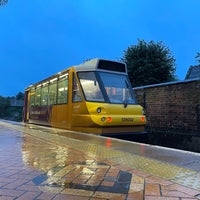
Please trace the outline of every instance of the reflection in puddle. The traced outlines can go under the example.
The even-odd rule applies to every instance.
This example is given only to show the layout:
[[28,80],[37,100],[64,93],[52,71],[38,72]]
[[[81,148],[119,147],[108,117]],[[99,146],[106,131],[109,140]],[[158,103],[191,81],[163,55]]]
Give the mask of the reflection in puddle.
[[[95,157],[93,158],[83,153],[68,146],[61,146],[55,145],[49,142],[43,141],[29,135],[24,135],[24,140],[22,148],[23,160],[28,167],[36,169],[42,173],[40,175],[32,179],[32,181],[35,185],[46,188],[63,188],[73,189],[75,193],[78,190],[95,191],[108,192],[122,194],[127,194],[128,192],[132,177],[131,173],[117,169],[108,164],[101,160]],[[114,173],[117,176],[110,176]],[[110,185],[103,185],[104,182],[108,184]]]

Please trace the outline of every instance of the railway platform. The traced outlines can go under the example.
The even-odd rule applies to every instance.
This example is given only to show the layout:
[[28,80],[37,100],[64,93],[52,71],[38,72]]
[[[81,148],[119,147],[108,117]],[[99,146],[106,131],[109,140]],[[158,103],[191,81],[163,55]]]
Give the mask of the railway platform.
[[200,154],[191,152],[172,149],[132,142],[124,141],[117,139],[75,132],[32,125],[28,125],[0,120],[0,200],[66,200],[104,200],[108,199],[117,200],[194,200],[200,199]]

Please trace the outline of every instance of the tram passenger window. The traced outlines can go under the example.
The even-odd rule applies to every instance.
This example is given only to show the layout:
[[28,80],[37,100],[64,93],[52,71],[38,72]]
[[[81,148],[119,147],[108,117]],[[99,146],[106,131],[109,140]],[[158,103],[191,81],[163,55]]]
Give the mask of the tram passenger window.
[[35,105],[35,89],[31,89],[30,94],[30,105],[33,106]]
[[76,79],[74,75],[73,78],[73,94],[72,99],[73,97],[73,102],[78,102],[82,101],[82,98],[78,84]]
[[48,85],[47,84],[43,86],[42,89],[41,103],[41,105],[47,105],[48,103]]
[[57,92],[57,81],[53,81],[55,82],[50,82],[49,87],[49,102],[48,103],[49,105],[56,104]]
[[68,77],[69,76],[65,77],[59,80],[58,83],[58,97],[57,102],[58,104],[63,103],[67,103],[68,93]]
[[37,87],[39,88],[36,88],[36,93],[35,100],[35,104],[36,106],[40,106],[41,104],[41,87]]
[[94,72],[82,72],[78,74],[81,84],[82,87],[87,101],[93,101],[104,102],[104,98],[99,86],[99,84],[97,80]]

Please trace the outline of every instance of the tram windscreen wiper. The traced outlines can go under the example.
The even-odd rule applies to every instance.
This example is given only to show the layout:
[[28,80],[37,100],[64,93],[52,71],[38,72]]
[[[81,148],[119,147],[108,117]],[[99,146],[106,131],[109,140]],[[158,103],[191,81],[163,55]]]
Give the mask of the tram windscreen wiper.
[[126,79],[125,82],[126,86],[125,91],[125,95],[124,104],[124,108],[126,108],[128,104],[128,94],[129,90],[128,92],[129,88],[129,85]]
[[124,102],[124,108],[126,108],[128,104],[128,101],[126,97],[125,98],[123,104]]

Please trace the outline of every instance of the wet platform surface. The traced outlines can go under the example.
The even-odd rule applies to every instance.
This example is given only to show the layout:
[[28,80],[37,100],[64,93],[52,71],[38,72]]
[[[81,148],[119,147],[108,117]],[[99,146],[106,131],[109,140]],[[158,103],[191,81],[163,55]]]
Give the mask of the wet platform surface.
[[179,200],[200,199],[200,154],[131,142],[74,132],[31,125],[25,126],[19,123],[12,123],[4,121],[0,121],[0,200],[25,200],[29,199],[40,200],[61,200],[68,199],[77,200],[81,199],[96,200],[114,199],[141,200]]

